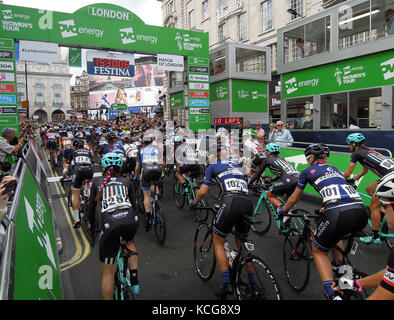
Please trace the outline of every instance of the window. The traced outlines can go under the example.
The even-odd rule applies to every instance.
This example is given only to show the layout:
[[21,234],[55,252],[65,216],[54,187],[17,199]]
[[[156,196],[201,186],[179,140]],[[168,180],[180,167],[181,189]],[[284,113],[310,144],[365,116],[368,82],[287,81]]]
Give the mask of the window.
[[195,20],[194,9],[192,10],[188,13],[189,29],[192,29],[196,27],[195,22]]
[[23,84],[18,84],[17,87],[17,96],[18,104],[20,105],[22,101],[26,100],[25,99],[25,85]]
[[271,29],[272,29],[272,0],[267,0],[261,4],[262,24],[262,32],[265,32]]
[[227,7],[227,0],[219,0],[219,9],[220,11],[224,10],[225,7]]
[[206,19],[209,18],[209,1],[207,0],[202,3],[202,17],[204,21]]
[[39,105],[43,105],[44,103],[44,87],[40,85],[37,85],[35,88],[35,104]]
[[349,93],[349,119],[351,118],[355,120],[357,126],[361,128],[381,128],[381,110],[382,97],[381,88],[376,89],[372,89],[359,91],[354,91]]
[[[321,129],[343,129],[348,127],[347,110],[347,93],[337,93],[333,94],[321,96]],[[354,125],[355,123],[354,119],[350,118],[350,122]]]
[[253,50],[241,48],[236,48],[236,68],[237,72],[242,72],[257,73],[266,74],[266,53],[262,51]]
[[313,129],[313,97],[307,97],[305,98],[289,99],[285,102],[287,102],[287,124],[290,129]]
[[216,52],[210,54],[210,74],[213,75],[219,74],[226,71],[226,53],[224,49],[223,49]]
[[170,71],[169,84],[169,88],[183,87],[183,72]]
[[60,87],[55,87],[53,91],[54,93],[54,97],[53,104],[56,105],[61,105],[62,103],[62,88]]
[[239,41],[246,41],[247,39],[247,17],[246,13],[244,13],[238,16],[238,37]]
[[226,23],[219,25],[218,32],[218,40],[220,41],[218,41],[220,45],[223,45],[225,41],[226,37],[226,32],[225,27],[226,29]]
[[299,17],[299,16],[303,16],[303,0],[291,0],[291,8],[296,11],[299,15],[292,14],[291,17],[292,21],[293,20]]
[[174,1],[169,1],[167,4],[167,9],[166,7],[167,11],[167,15],[170,15],[173,11],[174,13]]

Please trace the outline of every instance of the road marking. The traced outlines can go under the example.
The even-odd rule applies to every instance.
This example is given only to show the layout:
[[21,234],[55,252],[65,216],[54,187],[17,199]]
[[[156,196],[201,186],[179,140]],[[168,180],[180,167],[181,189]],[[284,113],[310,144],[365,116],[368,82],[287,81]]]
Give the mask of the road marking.
[[[61,180],[62,176],[53,176],[51,177],[47,177],[47,181],[50,182],[59,182]],[[101,177],[102,175],[102,173],[101,172],[97,172],[93,174],[93,178],[97,177]]]

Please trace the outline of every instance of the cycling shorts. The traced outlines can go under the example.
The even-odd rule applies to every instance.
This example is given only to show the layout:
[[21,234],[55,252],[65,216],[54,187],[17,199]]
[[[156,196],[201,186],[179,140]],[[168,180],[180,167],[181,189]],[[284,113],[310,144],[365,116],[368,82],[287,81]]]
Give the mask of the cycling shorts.
[[63,151],[63,157],[69,165],[71,163],[74,149],[72,148],[64,148]]
[[327,252],[339,242],[344,235],[360,231],[365,227],[368,221],[368,212],[366,207],[361,204],[351,204],[327,209],[318,222],[318,226],[313,235],[313,243],[316,249],[323,252]]
[[136,163],[136,158],[126,158],[126,159],[123,163],[122,169],[121,171],[121,175],[128,175],[132,173],[135,169]]
[[189,172],[190,172],[190,177],[193,178],[197,178],[200,176],[201,172],[201,168],[199,164],[181,164],[179,168],[179,173],[181,174],[185,174]]
[[380,284],[380,286],[394,294],[394,247],[392,247],[390,252],[387,263],[387,267],[383,278]]
[[245,195],[232,195],[231,194],[223,196],[223,200],[219,210],[215,217],[213,225],[213,232],[217,235],[222,238],[226,238],[231,231],[235,225],[235,233],[238,238],[246,238],[250,227],[244,221],[243,215],[247,215],[252,216],[253,210],[253,205],[250,199]]
[[58,149],[57,142],[54,140],[48,140],[46,146],[47,149],[52,150],[56,150]]
[[103,230],[100,235],[99,246],[99,256],[100,262],[107,264],[115,264],[117,255],[120,245],[120,239],[126,242],[132,241],[137,231],[139,223],[138,215],[133,208],[126,210],[117,210],[109,214],[102,214],[102,220]]
[[294,191],[298,183],[298,176],[284,176],[286,177],[282,177],[281,181],[278,182],[271,186],[269,190],[270,190],[273,195],[277,196],[281,196],[286,195],[288,198]]
[[72,177],[72,183],[71,185],[73,189],[81,189],[83,181],[86,180],[91,180],[93,177],[93,167],[91,166],[80,166],[76,165],[73,170]]
[[141,189],[147,191],[148,189],[149,191],[153,181],[157,181],[161,178],[162,170],[161,165],[157,164],[145,164],[142,166],[141,177]]

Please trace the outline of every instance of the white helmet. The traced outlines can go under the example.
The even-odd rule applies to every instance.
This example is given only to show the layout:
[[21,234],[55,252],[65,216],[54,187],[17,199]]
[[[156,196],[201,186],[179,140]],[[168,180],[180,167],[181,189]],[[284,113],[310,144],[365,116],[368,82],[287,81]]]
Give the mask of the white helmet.
[[390,172],[379,180],[376,188],[375,195],[378,198],[383,198],[388,199],[392,201],[394,200],[394,172]]
[[222,127],[218,129],[216,135],[217,138],[223,138],[228,137],[229,133],[224,127]]

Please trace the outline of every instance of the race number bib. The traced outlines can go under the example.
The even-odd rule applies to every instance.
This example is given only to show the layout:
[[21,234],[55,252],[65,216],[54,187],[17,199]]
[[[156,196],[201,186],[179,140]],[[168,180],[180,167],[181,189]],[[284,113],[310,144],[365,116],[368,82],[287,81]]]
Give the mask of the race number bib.
[[393,161],[390,159],[387,159],[383,160],[380,164],[380,166],[388,170],[394,169],[394,161]]
[[143,155],[143,163],[153,163],[158,162],[158,156],[156,155]]
[[103,213],[113,211],[117,209],[122,207],[123,208],[127,207],[130,208],[131,204],[128,198],[120,194],[117,194],[117,195],[106,198],[102,200],[101,204]]
[[[353,200],[360,199],[360,195],[357,192],[351,185],[344,184],[342,185],[331,185],[326,187],[319,191],[323,199],[323,203],[329,202],[334,202],[342,199],[342,197],[347,198],[349,198]],[[346,194],[341,195],[340,189],[344,190]]]
[[248,192],[248,188],[247,183],[245,180],[233,178],[231,178],[225,180],[225,185],[226,191],[237,192],[242,192],[246,193]]
[[64,148],[65,147],[72,147],[72,142],[70,140],[67,140],[63,141]]
[[89,157],[85,156],[77,156],[75,159],[75,163],[79,165],[80,164],[91,164],[91,161]]

